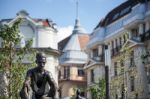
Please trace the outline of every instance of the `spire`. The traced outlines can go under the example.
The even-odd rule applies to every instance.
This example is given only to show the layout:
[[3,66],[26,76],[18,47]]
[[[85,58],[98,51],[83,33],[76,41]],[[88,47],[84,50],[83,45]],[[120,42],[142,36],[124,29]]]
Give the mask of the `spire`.
[[73,32],[73,34],[81,33],[85,33],[85,31],[80,25],[78,11],[79,5],[78,0],[76,2],[76,17],[75,24]]
[[77,0],[76,5],[76,19],[78,19],[78,0]]

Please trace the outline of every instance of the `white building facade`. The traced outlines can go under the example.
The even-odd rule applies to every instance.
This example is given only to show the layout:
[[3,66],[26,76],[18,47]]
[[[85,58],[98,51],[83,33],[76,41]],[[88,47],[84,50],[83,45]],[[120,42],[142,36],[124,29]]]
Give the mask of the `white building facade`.
[[[15,18],[11,19],[4,19],[0,20],[0,23],[3,24],[11,25],[17,20],[20,18],[22,19],[21,23],[19,27],[20,31],[20,36],[21,34],[22,39],[20,43],[17,47],[24,47],[28,40],[33,40],[32,46],[31,47],[37,50],[45,53],[47,58],[47,61],[45,69],[51,72],[52,75],[56,83],[58,84],[58,73],[57,69],[58,63],[58,57],[59,53],[57,49],[57,29],[56,29],[52,20],[44,19],[35,19],[30,17],[28,13],[24,10],[22,10],[18,12]],[[0,47],[2,47],[3,41],[4,40],[0,39]],[[27,63],[30,61],[26,61],[23,63]]]
[[[105,60],[102,61],[103,64],[98,64],[98,67],[103,67],[107,65],[109,66],[109,81],[110,99],[118,99],[143,98],[147,99],[150,98],[149,95],[150,90],[149,85],[149,60],[149,53],[150,25],[150,0],[128,0],[112,10],[106,16],[96,27],[92,34],[91,33],[89,44],[88,42],[87,50],[89,54],[89,56],[96,51],[92,50],[96,48],[97,48],[97,55],[100,59],[101,54],[100,53],[103,48],[102,46],[107,46],[108,48],[107,50],[104,48],[103,54],[105,54]],[[94,72],[97,73],[93,75],[99,75],[99,79],[100,78],[105,75],[104,69],[102,69],[98,72]],[[84,68],[89,68],[87,67],[94,68],[95,66],[88,65]],[[88,79],[92,79],[89,76]]]

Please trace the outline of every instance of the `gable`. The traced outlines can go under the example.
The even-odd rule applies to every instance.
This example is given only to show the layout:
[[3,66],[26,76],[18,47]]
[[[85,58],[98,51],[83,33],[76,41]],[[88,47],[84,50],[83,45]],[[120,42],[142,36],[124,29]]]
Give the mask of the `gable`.
[[143,43],[132,39],[128,39],[125,43],[121,49],[121,51],[123,51],[127,49],[129,49],[135,46],[139,45],[143,45]]

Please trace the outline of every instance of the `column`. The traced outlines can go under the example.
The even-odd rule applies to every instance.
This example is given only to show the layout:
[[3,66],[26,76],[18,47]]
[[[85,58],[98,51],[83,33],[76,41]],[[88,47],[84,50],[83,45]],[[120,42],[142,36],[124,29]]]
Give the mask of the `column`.
[[90,49],[90,58],[93,58],[93,49]]
[[143,34],[144,30],[143,24],[139,24],[139,30],[138,31],[140,35]]
[[114,56],[116,53],[116,47],[117,47],[115,39],[113,40],[114,44]]
[[132,30],[128,30],[129,35],[129,39],[133,38],[132,37]]
[[117,42],[118,48],[120,48],[120,38],[119,36]]
[[115,39],[113,40],[114,44],[114,48],[116,48],[116,43]]
[[145,47],[143,46],[139,46],[139,47],[134,49],[135,53],[135,58],[136,56],[135,60],[137,68],[137,74],[138,72],[137,76],[139,77],[138,80],[138,84],[143,87],[138,90],[141,91],[141,96],[140,94],[139,98],[143,98],[147,99],[148,97],[148,85],[147,74],[146,73],[144,64],[142,63],[141,56],[145,51]]
[[150,24],[149,21],[146,21],[145,26],[146,24],[145,29],[147,32],[150,28]]
[[102,51],[102,46],[104,45],[98,45],[98,55],[102,55],[103,54]]
[[112,57],[113,54],[113,50],[112,52],[113,48],[112,41],[111,40],[110,45],[109,49],[110,47],[110,53]]

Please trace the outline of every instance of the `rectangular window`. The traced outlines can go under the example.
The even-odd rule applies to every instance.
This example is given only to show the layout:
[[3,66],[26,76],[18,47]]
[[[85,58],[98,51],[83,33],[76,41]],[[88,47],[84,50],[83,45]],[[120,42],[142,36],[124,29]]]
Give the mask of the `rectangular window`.
[[78,76],[84,76],[84,70],[82,68],[78,68]]
[[115,39],[115,46],[116,44],[115,52],[118,52],[118,47],[117,49],[118,46],[117,40],[118,41],[119,40]]
[[126,41],[126,37],[127,36],[123,35],[124,44]]
[[91,82],[94,82],[94,70],[92,68],[91,73]]
[[138,35],[138,29],[133,29],[131,30],[132,32],[132,38],[138,37],[139,33]]
[[131,51],[130,56],[130,67],[135,66],[134,59],[134,51]]
[[64,79],[69,79],[70,75],[70,68],[68,67],[64,67]]
[[115,99],[118,99],[118,95],[116,93]]
[[98,49],[93,49],[93,57],[97,57],[98,55]]
[[133,85],[135,85],[134,81],[135,83],[135,78],[132,76],[131,75],[130,82],[130,87],[131,91],[134,91],[135,90],[135,86]]
[[147,32],[146,31],[145,26],[146,28],[145,22],[143,25],[143,33]]
[[120,48],[122,47],[122,38],[121,37],[119,38]]
[[121,60],[120,61],[121,73],[122,75],[124,72],[124,62],[125,61]]
[[114,49],[114,41],[112,41],[112,49]]
[[124,90],[125,92],[124,85],[123,83],[122,85],[121,88],[122,86],[121,91],[121,96],[122,98],[120,99],[124,99],[125,97]]
[[61,71],[59,71],[58,78],[61,79]]
[[4,45],[4,42],[1,42],[1,46],[3,49]]
[[111,44],[112,45],[111,52],[111,56],[114,56],[114,41],[112,41]]
[[145,70],[147,74],[148,83],[150,83],[150,67],[145,67]]
[[114,75],[117,76],[118,75],[117,68],[117,62],[115,62],[114,65]]

